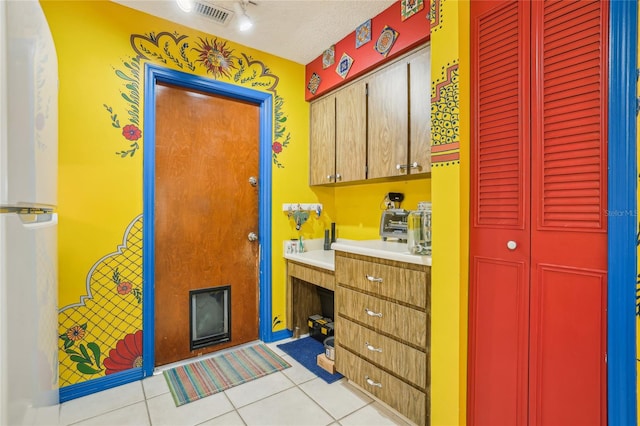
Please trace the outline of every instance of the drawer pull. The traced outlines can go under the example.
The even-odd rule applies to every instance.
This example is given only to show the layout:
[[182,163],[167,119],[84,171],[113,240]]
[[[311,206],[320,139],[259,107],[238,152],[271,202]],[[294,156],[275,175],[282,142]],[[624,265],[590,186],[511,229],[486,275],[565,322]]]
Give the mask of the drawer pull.
[[374,277],[367,274],[365,274],[366,279],[371,282],[383,283],[383,278],[379,277]]
[[377,387],[382,388],[382,384],[378,382],[376,382],[370,378],[368,377],[370,376],[365,376],[365,379],[366,381],[369,385]]
[[366,314],[373,317],[373,316],[381,318],[383,317],[383,314],[381,312],[377,313],[368,309],[369,308],[364,308]]
[[366,349],[367,348],[369,351],[380,352],[381,354],[382,350],[381,348],[376,348],[372,345],[367,342],[365,342]]

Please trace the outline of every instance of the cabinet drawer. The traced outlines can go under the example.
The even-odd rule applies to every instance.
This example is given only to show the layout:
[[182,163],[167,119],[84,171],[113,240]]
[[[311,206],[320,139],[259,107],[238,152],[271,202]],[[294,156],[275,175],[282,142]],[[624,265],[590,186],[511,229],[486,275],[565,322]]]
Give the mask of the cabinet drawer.
[[336,324],[336,343],[342,347],[345,347],[378,365],[411,382],[420,388],[427,389],[427,380],[428,358],[426,353],[403,344],[395,340],[381,335],[376,332],[339,317]]
[[416,306],[423,309],[428,307],[427,289],[428,275],[425,270],[419,270],[409,269],[341,256],[336,256],[335,274],[337,282],[369,292]]
[[426,313],[414,309],[338,286],[335,302],[337,312],[339,316],[354,320],[367,325],[376,330],[381,331],[424,349],[427,344],[427,322],[428,318]]
[[426,394],[395,377],[383,371],[345,349],[338,347],[336,353],[336,364],[337,370],[358,385],[410,419],[420,425],[428,424],[427,419],[427,398]]

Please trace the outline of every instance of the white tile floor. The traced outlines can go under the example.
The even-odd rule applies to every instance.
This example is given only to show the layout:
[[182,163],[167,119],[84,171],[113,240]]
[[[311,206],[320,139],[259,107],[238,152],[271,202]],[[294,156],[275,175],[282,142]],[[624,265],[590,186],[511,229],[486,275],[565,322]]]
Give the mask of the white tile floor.
[[277,347],[281,341],[267,345],[291,364],[291,368],[261,378],[179,407],[175,405],[164,377],[161,373],[143,380],[66,402],[60,405],[58,424],[62,426],[73,425],[119,426],[130,425],[168,425],[172,426],[203,425],[222,425],[226,426],[243,425],[293,425],[300,426],[327,425],[362,426],[385,425],[408,425],[404,420],[348,383],[345,378],[328,385]]

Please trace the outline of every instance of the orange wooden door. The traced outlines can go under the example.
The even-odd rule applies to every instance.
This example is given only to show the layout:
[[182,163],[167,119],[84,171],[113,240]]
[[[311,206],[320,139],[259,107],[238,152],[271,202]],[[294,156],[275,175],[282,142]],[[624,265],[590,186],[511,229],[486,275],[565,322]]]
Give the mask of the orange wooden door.
[[473,86],[472,195],[470,236],[469,425],[606,425],[606,323],[607,237],[606,233],[607,181],[607,2],[592,1],[496,1],[471,3]]
[[[258,189],[249,184],[249,177],[258,177],[259,161],[259,106],[249,103],[159,83],[156,87],[155,207],[155,365],[162,365],[255,340],[258,336],[259,317],[258,304],[258,242],[249,242],[247,235],[258,230]],[[210,347],[190,351],[190,333],[189,290],[231,285],[231,341]]]
[[471,425],[527,425],[527,415],[530,239],[530,136],[529,122],[530,12],[527,2],[474,2],[472,6],[473,109],[472,180],[472,209],[470,229],[469,384],[469,420]]

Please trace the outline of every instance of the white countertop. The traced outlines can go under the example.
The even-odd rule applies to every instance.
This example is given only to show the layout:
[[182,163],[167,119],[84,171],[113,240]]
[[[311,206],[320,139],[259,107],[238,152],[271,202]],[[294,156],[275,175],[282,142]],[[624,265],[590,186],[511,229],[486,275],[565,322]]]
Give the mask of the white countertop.
[[314,244],[317,241],[311,240],[305,243],[308,250],[302,253],[284,253],[284,258],[317,267],[333,271],[335,270],[335,250],[340,251],[385,259],[429,266],[431,266],[431,256],[412,255],[408,251],[407,244],[393,241],[371,240],[350,240],[338,239],[332,246],[332,250],[323,250],[322,245]]
[[385,259],[429,266],[431,266],[431,255],[415,255],[409,253],[407,244],[394,241],[383,241],[379,239],[375,240],[339,240],[332,244],[332,249],[340,251]]

